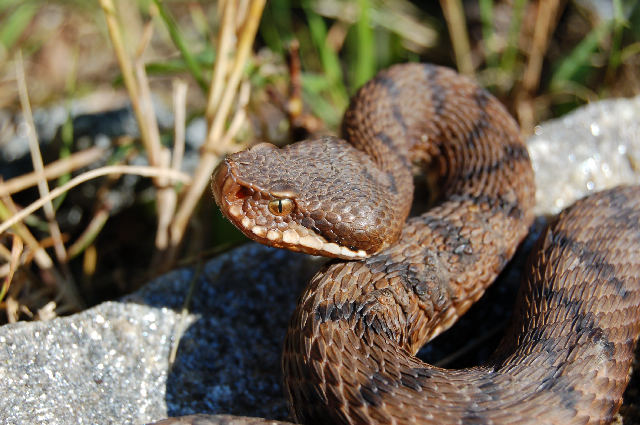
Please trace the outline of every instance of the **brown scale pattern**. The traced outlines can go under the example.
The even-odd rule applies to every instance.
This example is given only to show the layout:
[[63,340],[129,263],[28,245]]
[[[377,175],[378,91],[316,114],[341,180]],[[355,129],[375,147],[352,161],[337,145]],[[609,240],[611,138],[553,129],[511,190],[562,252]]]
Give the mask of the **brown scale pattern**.
[[[244,216],[255,219],[259,224],[285,230],[292,221],[321,233],[330,242],[352,246],[373,252],[397,238],[408,213],[412,194],[411,174],[404,168],[401,175],[410,183],[399,185],[392,183],[392,175],[377,168],[371,158],[345,141],[331,136],[320,139],[290,145],[280,149],[272,145],[264,143],[229,157],[218,167],[213,187],[214,194],[223,211],[248,236],[255,239],[256,235],[242,225],[239,219],[228,214],[229,204],[223,200],[235,200],[234,195],[240,187],[252,194],[251,198],[244,198],[237,201],[242,208]],[[275,217],[267,211],[267,202],[275,198],[274,194],[286,193],[296,201],[296,210],[291,216]],[[402,206],[391,209],[385,204],[370,202],[381,197],[388,199],[389,204]],[[223,190],[224,184],[216,184],[217,179],[235,182]],[[275,243],[276,246],[296,249],[294,247]],[[398,187],[397,191],[392,191],[392,185]],[[274,245],[273,241],[260,241]]]
[[[407,220],[396,243],[360,262],[333,261],[317,274],[303,294],[289,326],[283,354],[285,384],[296,421],[307,424],[598,424],[609,423],[619,408],[640,327],[640,187],[621,187],[586,198],[564,212],[542,237],[531,257],[513,320],[499,348],[486,365],[462,370],[445,370],[425,364],[413,355],[424,343],[446,329],[480,297],[513,254],[530,224],[534,190],[530,162],[513,119],[493,97],[469,80],[446,69],[426,64],[397,65],[380,74],[359,91],[345,115],[343,133],[352,145],[370,155],[383,174],[403,185],[402,193],[411,193],[410,162],[420,162],[436,169],[442,201],[425,214]],[[203,419],[208,424],[225,423],[214,416]],[[389,203],[390,210],[406,207]]]

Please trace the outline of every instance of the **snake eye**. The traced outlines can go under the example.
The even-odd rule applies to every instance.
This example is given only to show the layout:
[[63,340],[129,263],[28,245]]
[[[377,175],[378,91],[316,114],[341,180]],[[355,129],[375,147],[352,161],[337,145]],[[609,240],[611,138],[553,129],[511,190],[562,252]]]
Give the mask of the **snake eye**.
[[294,203],[291,199],[287,198],[280,199],[276,199],[272,200],[268,203],[268,208],[271,213],[275,215],[280,216],[287,215],[293,211],[294,207]]

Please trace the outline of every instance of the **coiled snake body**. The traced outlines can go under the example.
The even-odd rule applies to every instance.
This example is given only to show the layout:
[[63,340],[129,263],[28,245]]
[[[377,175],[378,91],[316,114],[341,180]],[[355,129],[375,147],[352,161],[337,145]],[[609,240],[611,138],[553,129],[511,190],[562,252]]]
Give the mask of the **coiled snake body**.
[[[608,424],[619,409],[640,327],[640,187],[620,187],[584,199],[562,213],[543,234],[530,259],[511,324],[498,349],[485,365],[461,370],[445,370],[425,364],[413,355],[424,343],[446,329],[477,300],[509,260],[531,224],[534,189],[530,160],[515,123],[499,102],[474,83],[448,69],[422,64],[405,64],[388,68],[359,90],[344,116],[343,133],[348,142],[333,138],[304,142],[280,149],[264,144],[228,157],[213,176],[214,195],[223,212],[249,237],[277,246],[358,261],[332,261],[315,276],[299,301],[286,337],[283,358],[285,384],[296,422],[315,424]],[[413,189],[411,164],[425,164],[435,175],[442,201],[422,215],[407,220]],[[276,423],[239,418],[202,416],[177,419],[170,423]]]

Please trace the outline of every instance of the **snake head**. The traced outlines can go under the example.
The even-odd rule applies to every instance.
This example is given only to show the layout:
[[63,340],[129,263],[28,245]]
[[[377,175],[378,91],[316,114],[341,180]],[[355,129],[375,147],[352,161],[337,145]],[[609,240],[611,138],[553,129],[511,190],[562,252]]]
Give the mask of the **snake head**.
[[213,196],[224,215],[249,238],[265,244],[311,254],[348,259],[361,259],[376,253],[396,239],[407,213],[388,207],[388,191],[394,185],[387,174],[380,172],[370,158],[341,139],[325,138],[317,140],[300,142],[280,149],[268,143],[259,144],[250,149],[226,157],[215,170],[212,179]]

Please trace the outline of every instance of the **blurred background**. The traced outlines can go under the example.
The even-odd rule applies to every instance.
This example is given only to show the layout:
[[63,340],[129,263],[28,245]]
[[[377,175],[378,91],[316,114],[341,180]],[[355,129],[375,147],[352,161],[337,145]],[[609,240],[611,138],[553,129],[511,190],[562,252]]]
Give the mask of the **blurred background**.
[[503,102],[520,124],[525,137],[536,132],[536,124],[598,99],[636,96],[640,91],[640,7],[635,0],[476,0],[404,1],[227,0],[218,2],[175,0],[59,0],[0,0],[0,220],[0,323],[45,319],[74,312],[133,291],[156,274],[180,266],[197,264],[245,239],[219,215],[208,191],[208,177],[221,156],[260,141],[284,144],[317,134],[336,133],[351,94],[379,70],[397,62],[424,61],[449,66],[478,80]]

